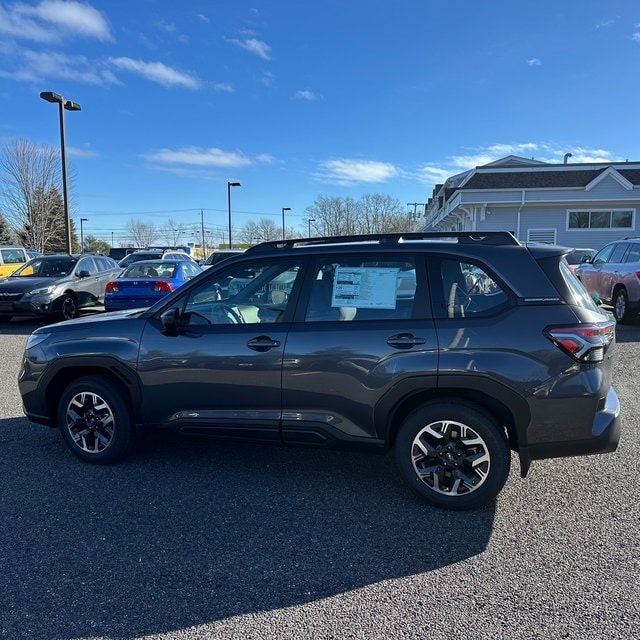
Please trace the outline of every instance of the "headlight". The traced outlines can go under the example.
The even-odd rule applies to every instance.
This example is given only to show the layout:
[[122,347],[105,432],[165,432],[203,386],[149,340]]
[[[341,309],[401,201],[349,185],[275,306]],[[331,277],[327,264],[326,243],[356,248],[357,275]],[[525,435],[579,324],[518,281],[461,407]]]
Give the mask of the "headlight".
[[33,290],[28,293],[31,295],[40,295],[49,294],[53,293],[56,288],[55,286],[50,286],[46,287]]
[[26,343],[25,350],[28,350],[38,345],[43,342],[49,338],[51,334],[47,333],[34,333],[29,336]]

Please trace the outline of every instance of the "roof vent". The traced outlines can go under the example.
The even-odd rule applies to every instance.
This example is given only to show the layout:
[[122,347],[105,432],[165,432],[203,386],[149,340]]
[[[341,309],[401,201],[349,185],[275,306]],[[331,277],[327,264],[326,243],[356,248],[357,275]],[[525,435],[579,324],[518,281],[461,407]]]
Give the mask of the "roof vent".
[[569,152],[564,154],[564,164],[567,164],[568,160],[568,159],[572,157],[572,153]]

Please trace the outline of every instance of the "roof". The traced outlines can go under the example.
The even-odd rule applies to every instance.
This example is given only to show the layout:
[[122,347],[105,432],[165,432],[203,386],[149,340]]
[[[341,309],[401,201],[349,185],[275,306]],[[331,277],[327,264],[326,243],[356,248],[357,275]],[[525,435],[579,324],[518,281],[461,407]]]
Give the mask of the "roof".
[[619,174],[634,185],[640,185],[640,169],[622,169],[611,165],[595,167],[591,169],[547,170],[538,171],[529,169],[525,171],[493,172],[479,171],[468,180],[460,189],[466,190],[473,189],[544,188],[585,187],[596,178],[610,167],[615,168]]

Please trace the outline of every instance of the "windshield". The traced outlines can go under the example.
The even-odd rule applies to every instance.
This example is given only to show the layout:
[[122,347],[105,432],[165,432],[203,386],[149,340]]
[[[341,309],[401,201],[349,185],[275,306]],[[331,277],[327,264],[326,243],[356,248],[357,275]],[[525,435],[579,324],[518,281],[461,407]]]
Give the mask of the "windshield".
[[68,275],[73,269],[77,261],[76,259],[68,256],[59,256],[55,257],[40,257],[33,259],[26,263],[20,268],[12,274],[12,277],[50,277],[54,278]]

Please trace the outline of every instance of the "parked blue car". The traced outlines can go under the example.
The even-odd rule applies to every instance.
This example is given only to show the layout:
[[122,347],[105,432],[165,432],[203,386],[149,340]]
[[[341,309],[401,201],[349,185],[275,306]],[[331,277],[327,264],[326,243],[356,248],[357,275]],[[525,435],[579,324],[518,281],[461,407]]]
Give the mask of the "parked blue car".
[[148,307],[179,287],[190,279],[203,271],[195,262],[179,260],[164,260],[158,259],[134,262],[123,271],[117,278],[107,283],[105,289],[104,302],[105,310],[110,311]]

